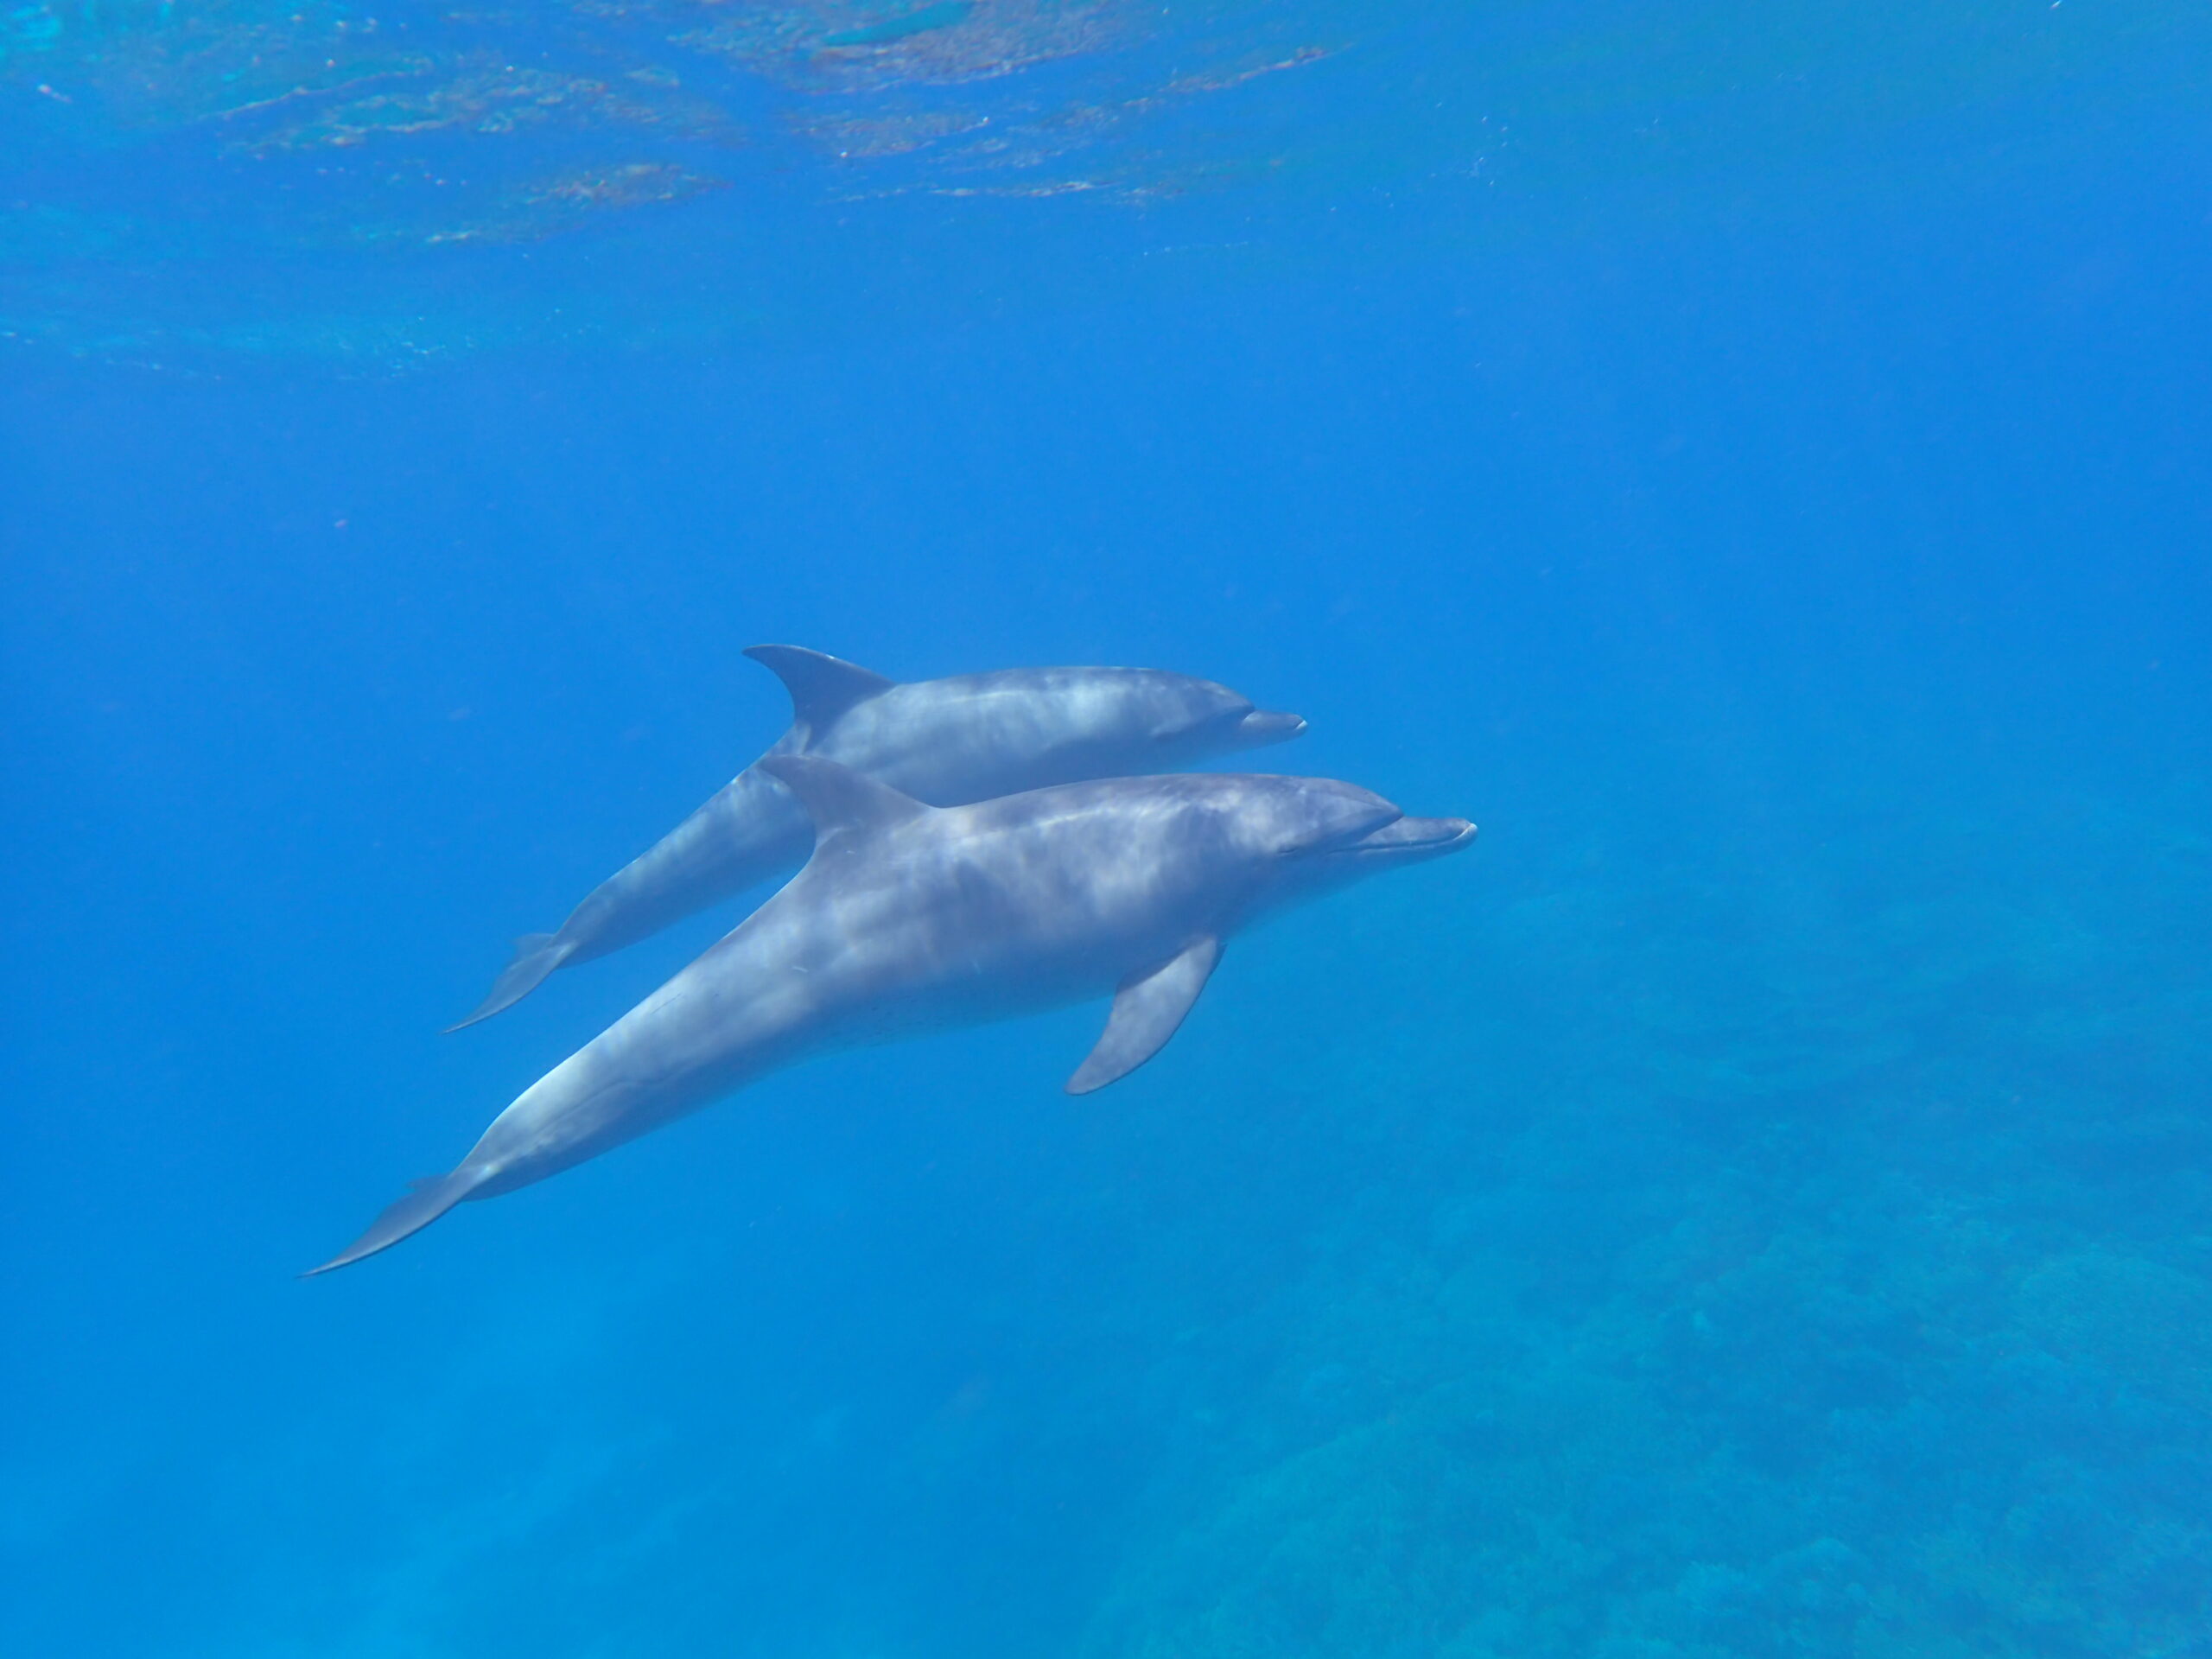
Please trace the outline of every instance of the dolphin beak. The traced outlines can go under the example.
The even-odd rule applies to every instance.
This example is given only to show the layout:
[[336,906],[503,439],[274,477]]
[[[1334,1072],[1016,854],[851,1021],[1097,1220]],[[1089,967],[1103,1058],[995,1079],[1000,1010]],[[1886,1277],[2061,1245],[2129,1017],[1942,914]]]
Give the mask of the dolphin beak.
[[1453,817],[1401,817],[1366,835],[1345,850],[1357,856],[1384,857],[1411,861],[1446,855],[1463,849],[1475,839],[1478,827],[1468,820]]
[[1268,746],[1297,737],[1307,730],[1307,722],[1301,717],[1285,712],[1256,710],[1245,715],[1235,729],[1243,747],[1254,747]]

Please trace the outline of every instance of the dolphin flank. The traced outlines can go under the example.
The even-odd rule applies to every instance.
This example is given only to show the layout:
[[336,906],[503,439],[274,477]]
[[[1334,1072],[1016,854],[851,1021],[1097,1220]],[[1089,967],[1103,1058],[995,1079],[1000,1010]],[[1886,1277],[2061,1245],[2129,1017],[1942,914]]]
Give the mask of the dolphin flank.
[[1388,868],[1452,853],[1473,839],[1475,825],[1459,818],[1409,818],[1382,798],[1344,782],[1290,777],[1205,774],[1110,779],[1053,786],[965,806],[937,809],[833,760],[778,753],[755,767],[788,789],[813,822],[816,849],[803,871],[730,933],[510,1104],[451,1173],[418,1184],[318,1274],[385,1250],[465,1200],[493,1198],[546,1178],[677,1118],[778,1069],[824,1051],[1009,1016],[1111,994],[1106,1030],[1066,1084],[1077,1095],[1106,1086],[1146,1062],[1168,1041],[1196,1001],[1230,935],[1263,914]]
[[[793,723],[768,754],[819,756],[857,768],[931,805],[952,806],[1061,783],[1168,769],[1298,736],[1306,722],[1293,715],[1259,710],[1247,699],[1211,681],[1151,670],[1081,667],[1015,670],[901,684],[834,657],[791,645],[758,645],[745,652],[782,678],[793,700]],[[556,932],[523,935],[510,963],[477,1007],[449,1030],[473,1025],[518,1002],[557,969],[593,959],[637,942],[721,899],[799,865],[812,842],[808,817],[786,790],[758,764],[746,769],[654,846],[587,895]]]

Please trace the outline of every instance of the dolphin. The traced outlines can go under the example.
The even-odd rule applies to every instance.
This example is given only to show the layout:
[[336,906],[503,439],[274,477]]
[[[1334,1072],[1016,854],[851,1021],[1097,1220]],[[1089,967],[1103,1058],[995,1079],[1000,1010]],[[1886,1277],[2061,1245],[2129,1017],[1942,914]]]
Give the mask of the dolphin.
[[315,1274],[353,1263],[400,1242],[465,1200],[487,1199],[532,1184],[669,1122],[777,1070],[825,1051],[1010,1016],[1097,996],[1114,998],[1103,1033],[1065,1086],[1088,1095],[1140,1067],[1168,1041],[1198,999],[1231,934],[1268,912],[1372,874],[1455,851],[1473,839],[1476,826],[1460,818],[1410,818],[1383,798],[1344,781],[1277,776],[1186,774],[1062,785],[962,807],[933,808],[855,770],[820,759],[779,753],[758,762],[810,816],[817,843],[803,871],[726,937],[513,1101],[451,1173],[421,1182]]
[[[1061,783],[1166,770],[1298,736],[1306,726],[1296,715],[1258,710],[1249,700],[1211,681],[1155,671],[1095,666],[1017,670],[901,683],[827,654],[789,645],[758,645],[744,652],[782,678],[793,702],[793,722],[767,754],[820,756],[860,769],[933,806],[962,804]],[[655,845],[588,894],[555,933],[523,935],[511,963],[478,1007],[449,1031],[477,1023],[518,1002],[558,968],[610,954],[745,888],[798,867],[807,856],[812,835],[805,815],[786,790],[757,763],[747,768]]]

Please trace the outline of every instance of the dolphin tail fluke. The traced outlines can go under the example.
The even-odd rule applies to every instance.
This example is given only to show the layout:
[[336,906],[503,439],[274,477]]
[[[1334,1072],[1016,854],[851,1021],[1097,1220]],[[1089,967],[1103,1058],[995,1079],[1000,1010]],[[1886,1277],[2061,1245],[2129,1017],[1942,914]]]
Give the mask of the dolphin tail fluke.
[[517,940],[514,957],[480,1005],[468,1016],[445,1029],[450,1033],[484,1020],[519,1001],[566,961],[576,949],[573,942],[563,942],[557,934],[525,934]]
[[336,1256],[302,1274],[311,1277],[343,1268],[385,1250],[433,1223],[468,1196],[490,1176],[488,1170],[464,1167],[445,1175],[416,1181],[408,1194],[385,1209],[365,1232]]

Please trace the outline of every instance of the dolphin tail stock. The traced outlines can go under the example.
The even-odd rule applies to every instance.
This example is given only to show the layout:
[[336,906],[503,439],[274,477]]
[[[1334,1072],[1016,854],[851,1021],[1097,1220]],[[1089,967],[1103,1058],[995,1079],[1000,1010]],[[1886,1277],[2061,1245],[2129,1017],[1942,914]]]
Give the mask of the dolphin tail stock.
[[357,1262],[387,1249],[434,1223],[490,1178],[490,1170],[464,1166],[442,1176],[426,1178],[412,1184],[409,1193],[384,1210],[368,1229],[338,1255],[300,1275],[305,1277],[316,1276]]
[[576,947],[572,941],[563,941],[558,934],[533,933],[521,936],[516,942],[514,957],[479,1006],[465,1018],[444,1029],[450,1033],[484,1020],[519,1001],[570,957]]

